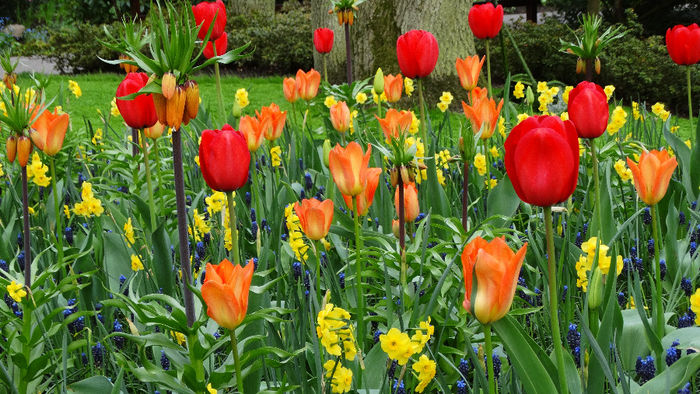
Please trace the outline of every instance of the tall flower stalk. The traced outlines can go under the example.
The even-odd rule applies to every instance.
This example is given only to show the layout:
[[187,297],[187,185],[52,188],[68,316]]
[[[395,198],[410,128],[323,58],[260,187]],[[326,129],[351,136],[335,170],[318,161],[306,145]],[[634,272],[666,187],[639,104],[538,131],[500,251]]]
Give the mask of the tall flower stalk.
[[549,310],[553,344],[557,365],[557,369],[560,385],[560,391],[564,394],[568,393],[563,354],[563,348],[561,340],[559,317],[558,316],[558,291],[556,275],[557,271],[554,245],[551,206],[543,207],[544,213],[545,229],[547,244],[548,288],[549,298]]

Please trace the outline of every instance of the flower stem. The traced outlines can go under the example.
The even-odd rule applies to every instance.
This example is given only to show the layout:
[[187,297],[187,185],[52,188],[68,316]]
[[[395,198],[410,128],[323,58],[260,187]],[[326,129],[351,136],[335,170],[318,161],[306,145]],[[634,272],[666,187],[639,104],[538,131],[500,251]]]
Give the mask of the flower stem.
[[57,263],[60,268],[62,266],[63,258],[63,238],[62,236],[63,232],[59,201],[58,194],[57,181],[55,170],[55,160],[53,156],[50,156],[50,167],[52,182],[53,195],[55,214],[55,220],[56,224],[55,233],[57,244]]
[[234,200],[233,191],[227,191],[226,194],[227,198],[227,202],[229,214],[229,227],[231,231],[232,246],[232,250],[234,265],[240,264],[240,258],[238,241],[237,222],[236,214],[234,206]]
[[260,221],[264,214],[262,208],[260,195],[261,189],[259,185],[257,166],[256,167],[257,159],[257,152],[251,152],[252,156],[251,166],[250,170],[253,181],[253,186],[252,195],[255,206],[256,212],[256,220],[258,224],[258,231],[253,236],[257,244],[258,237],[260,233],[259,225]]
[[488,376],[489,394],[495,394],[496,392],[495,376],[494,372],[493,355],[491,336],[491,328],[490,324],[483,325],[484,330],[485,346],[485,350],[487,358],[488,370]]
[[[222,117],[222,122],[225,122],[226,118],[221,87],[221,82],[219,64],[217,61],[214,65],[215,71],[215,76],[217,91],[217,96],[220,114]],[[212,45],[214,54],[217,54],[216,49],[216,43],[212,41]]]
[[547,244],[548,266],[549,311],[552,330],[552,338],[554,350],[556,358],[560,389],[561,394],[565,394],[568,392],[564,366],[563,351],[560,332],[560,327],[558,315],[558,303],[556,273],[556,262],[553,236],[551,206],[543,207]]
[[463,180],[462,203],[462,224],[465,231],[468,231],[468,188],[469,182],[468,184],[469,172],[469,162],[465,160],[463,164],[464,168],[463,169]]
[[425,151],[430,154],[432,150],[432,146],[428,143],[427,136],[427,129],[425,112],[424,99],[423,89],[422,84],[422,80],[418,77],[418,83],[419,101],[421,120],[420,124],[421,128],[421,136],[425,147]]
[[490,39],[487,39],[485,42],[486,51],[487,71],[488,93],[490,97],[493,97],[492,86],[491,81],[491,77],[490,56]]
[[24,261],[24,278],[25,285],[29,290],[31,287],[31,263],[32,261],[31,256],[30,239],[31,235],[30,230],[28,203],[28,180],[26,166],[23,166],[21,171],[22,175],[22,193],[23,215],[23,233]]
[[238,351],[238,344],[234,328],[230,332],[232,352],[233,356],[236,375],[237,385],[238,391],[242,394],[244,393],[244,387],[242,381],[241,368]]
[[[691,135],[694,135],[693,118],[692,114],[693,114],[692,100],[691,89],[691,67],[689,64],[687,67],[686,65],[687,86],[688,106],[690,126],[691,126]],[[697,140],[696,143],[698,142]]]
[[321,291],[320,287],[321,265],[321,245],[320,241],[313,241],[312,240],[316,255],[316,290],[319,307],[322,303]]
[[659,251],[661,249],[660,240],[658,235],[656,211],[656,205],[652,205],[650,208],[652,220],[652,230],[654,242],[655,280],[656,278],[656,314],[657,316],[656,329],[658,337],[661,338],[664,336],[664,327],[665,325],[663,312],[662,291],[662,283],[661,283]]
[[592,160],[592,168],[593,172],[594,184],[595,212],[598,222],[597,234],[599,239],[601,238],[603,225],[602,220],[602,213],[601,209],[599,171],[599,166],[596,147],[595,140],[589,138]]
[[352,63],[352,49],[350,31],[350,26],[348,22],[344,24],[345,33],[346,55],[346,64],[347,82],[349,86],[353,80]]
[[358,210],[357,197],[353,197],[353,214],[355,238],[356,254],[356,259],[355,263],[356,269],[356,288],[357,306],[359,311],[358,316],[358,343],[362,349],[364,341],[364,303],[362,285],[362,260],[361,256],[363,247],[362,243],[362,239],[360,235],[359,214]]
[[181,138],[181,131],[178,129],[173,131],[172,135],[173,153],[174,182],[176,198],[177,222],[178,229],[180,262],[181,266],[183,282],[183,293],[186,315],[189,327],[192,327],[195,319],[193,295],[189,287],[192,281],[191,274],[187,219],[184,184]]
[[153,231],[156,227],[155,205],[154,201],[153,190],[151,176],[149,160],[149,152],[148,148],[147,141],[144,131],[141,128],[141,137],[143,145],[143,152],[145,172],[148,191],[149,201],[149,205],[151,228]]
[[327,64],[327,54],[324,54],[322,55],[323,63],[324,79],[326,83],[328,83]]

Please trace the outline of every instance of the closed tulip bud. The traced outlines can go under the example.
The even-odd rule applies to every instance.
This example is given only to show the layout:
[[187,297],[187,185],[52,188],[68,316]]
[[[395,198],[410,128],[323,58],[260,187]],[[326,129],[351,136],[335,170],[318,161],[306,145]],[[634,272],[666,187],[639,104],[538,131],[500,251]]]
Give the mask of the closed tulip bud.
[[400,228],[399,221],[395,219],[393,220],[392,221],[392,231],[393,233],[396,238],[399,238],[399,230]]
[[403,75],[409,78],[420,78],[427,77],[434,69],[438,59],[439,49],[436,38],[429,32],[421,30],[412,30],[398,37],[396,46],[398,63]]
[[392,187],[396,187],[396,186],[398,183],[399,172],[397,168],[393,167],[394,168],[391,168],[389,172],[390,174],[390,182]]
[[391,75],[384,76],[384,91],[388,102],[393,103],[398,102],[401,98],[403,87],[403,79],[400,73],[395,76]]
[[319,72],[313,69],[307,72],[305,72],[300,69],[296,75],[296,88],[300,97],[304,100],[308,101],[316,97],[320,83],[321,77]]
[[162,94],[158,93],[153,93],[153,101],[157,117],[158,122],[163,124],[167,124],[167,100]]
[[340,101],[330,107],[330,118],[333,128],[337,131],[341,133],[345,133],[350,127],[351,115],[349,109],[345,101]]
[[238,103],[238,101],[234,101],[234,103],[232,107],[232,113],[234,117],[240,117],[242,114],[242,109]]
[[217,1],[209,2],[203,1],[192,7],[192,11],[196,25],[199,27],[198,32],[198,38],[203,41],[206,37],[206,34],[211,30],[208,40],[217,40],[224,32],[226,25],[227,17],[225,4],[220,0],[215,0]]
[[503,23],[504,10],[502,5],[495,6],[490,3],[473,5],[468,14],[468,23],[475,37],[482,39],[494,38],[498,35]]
[[299,219],[300,225],[305,235],[312,240],[317,241],[325,237],[329,231],[333,216],[333,211],[334,205],[332,200],[325,200],[322,202],[314,198],[303,200],[294,204],[294,209]]
[[375,74],[373,86],[373,88],[377,95],[381,95],[384,91],[384,77],[383,72],[381,68],[378,68]]
[[186,103],[186,95],[184,90],[182,86],[178,86],[175,90],[175,92],[171,98],[167,100],[167,106],[166,104],[167,114],[167,125],[175,129],[179,129],[181,124],[183,120],[185,103]]
[[346,10],[347,16],[348,24],[352,26],[354,22],[354,12],[351,10],[347,11]]
[[696,22],[688,26],[677,25],[672,28],[667,29],[665,38],[668,52],[671,58],[676,64],[683,65],[692,65],[700,62],[700,28]]
[[119,85],[116,92],[116,105],[126,124],[135,129],[139,129],[153,126],[157,120],[157,114],[154,107],[153,94],[140,94],[131,100],[124,100],[119,98],[136,93],[146,86],[149,80],[147,74],[143,73],[128,73]]
[[338,24],[341,25],[343,24],[344,19],[344,15],[343,11],[339,11],[338,13],[337,11],[337,16]]
[[293,103],[298,99],[298,92],[296,86],[296,82],[294,78],[285,78],[283,81],[283,91],[285,98],[288,102]]
[[574,123],[579,138],[596,138],[603,134],[607,128],[609,116],[609,108],[606,94],[601,86],[591,82],[583,81],[576,86],[569,94],[568,107],[568,112],[570,120]]
[[599,75],[601,71],[601,63],[600,58],[596,57],[595,62],[595,68],[596,74],[598,74]]
[[229,260],[225,259],[218,265],[207,264],[205,271],[205,281],[201,288],[201,295],[207,307],[207,315],[214,320],[222,327],[228,329],[234,329],[242,322],[246,315],[247,311],[250,285],[254,271],[254,262],[251,258],[245,267],[238,265],[234,266]]
[[163,133],[165,129],[165,127],[162,123],[158,122],[156,124],[151,127],[144,128],[144,133],[147,138],[156,139],[160,137]]
[[[413,222],[420,212],[419,204],[418,200],[417,189],[414,183],[403,183],[404,195],[404,218],[406,222]],[[400,215],[399,208],[399,189],[397,188],[395,192],[394,201],[396,209],[397,215],[398,217]]]
[[175,77],[173,73],[168,72],[163,75],[162,80],[161,90],[164,97],[168,100],[172,98],[175,92],[177,86],[177,82]]
[[191,119],[195,119],[198,113],[200,96],[199,95],[199,89],[198,85],[195,81],[189,80],[184,84],[186,97],[185,109],[187,116]]
[[325,139],[323,145],[323,158],[325,166],[328,167],[329,165],[329,157],[331,149],[331,144],[329,139]]
[[8,161],[11,163],[15,161],[17,150],[17,139],[15,135],[11,135],[7,138],[6,143],[6,152]]
[[594,269],[590,284],[588,290],[588,305],[589,309],[593,310],[598,308],[602,304],[603,298],[604,284],[602,278],[602,273],[600,269],[596,266]]
[[534,101],[534,93],[531,87],[529,85],[526,90],[526,99],[528,103],[533,103]]
[[17,141],[17,158],[18,162],[21,167],[25,167],[27,165],[32,149],[32,141],[28,137],[24,136],[20,136]]
[[461,156],[465,157],[464,141],[463,137],[460,136],[458,142],[458,146]]

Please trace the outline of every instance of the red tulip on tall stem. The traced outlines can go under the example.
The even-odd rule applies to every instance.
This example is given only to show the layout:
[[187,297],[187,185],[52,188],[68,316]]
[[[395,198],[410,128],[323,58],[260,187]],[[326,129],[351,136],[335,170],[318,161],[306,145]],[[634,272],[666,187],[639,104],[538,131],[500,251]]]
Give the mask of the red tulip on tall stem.
[[489,47],[490,39],[494,38],[499,34],[503,21],[503,9],[502,5],[495,6],[491,3],[473,5],[468,14],[468,21],[471,29],[475,37],[479,39],[485,39],[487,66],[488,90],[490,95],[492,93],[490,63],[490,52]]
[[688,26],[679,25],[669,28],[666,32],[666,43],[668,52],[672,60],[677,64],[686,66],[687,83],[688,105],[689,115],[691,130],[693,130],[692,104],[691,87],[691,78],[690,74],[692,65],[700,62],[700,28],[696,22]]

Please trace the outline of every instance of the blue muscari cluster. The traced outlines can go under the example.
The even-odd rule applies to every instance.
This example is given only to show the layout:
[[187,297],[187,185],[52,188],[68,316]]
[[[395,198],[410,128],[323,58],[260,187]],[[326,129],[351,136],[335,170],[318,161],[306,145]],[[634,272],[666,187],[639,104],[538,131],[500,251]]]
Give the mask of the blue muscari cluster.
[[301,189],[299,195],[299,199],[302,200],[306,198],[306,193],[304,189]]
[[682,350],[678,349],[679,344],[680,344],[678,340],[674,340],[672,344],[671,343],[671,347],[666,350],[666,358],[665,360],[667,365],[670,366],[674,363],[679,360],[682,354]]
[[695,314],[692,310],[688,309],[689,310],[678,319],[678,328],[693,327],[695,318]]
[[[114,344],[117,349],[121,349],[124,347],[125,343],[125,339],[124,337],[119,335],[115,335],[112,339]],[[119,319],[115,319],[113,325],[113,331],[114,333],[123,332],[123,328],[122,324],[117,320]]]
[[577,247],[580,248],[583,242],[582,232],[577,232],[575,240],[575,242],[574,242]]
[[67,226],[64,231],[64,236],[67,243],[72,246],[74,242],[73,231],[73,230],[71,226]]
[[19,248],[22,249],[24,245],[23,240],[23,236],[21,232],[17,234],[17,243]]
[[313,187],[313,180],[311,174],[307,171],[304,175],[304,181],[305,189],[310,191]]
[[625,308],[625,307],[627,303],[627,298],[624,292],[619,292],[617,296],[619,306],[621,307],[619,308]]
[[569,323],[569,329],[567,335],[567,342],[572,353],[573,354],[576,365],[580,367],[580,342],[581,334],[577,329],[577,325],[573,323]]
[[562,293],[562,297],[561,298],[563,303],[566,298],[568,291],[568,286],[566,285],[564,285]]
[[301,263],[297,261],[295,261],[292,265],[292,269],[293,277],[295,281],[298,281],[301,276]]
[[164,350],[161,350],[161,360],[160,358],[161,365],[164,371],[168,371],[170,368],[170,361],[168,357],[166,355]]
[[661,259],[659,263],[660,263],[660,275],[662,280],[664,279],[667,272],[667,268],[666,261],[663,259]]
[[466,380],[468,378],[471,367],[470,363],[468,359],[460,359],[460,363],[459,364],[458,369],[462,377],[462,378]]
[[83,183],[86,179],[82,173],[83,172],[79,172],[78,175],[78,189],[80,189],[81,188]]
[[459,380],[456,382],[456,386],[457,390],[456,389],[457,394],[467,394],[467,385],[465,381],[463,380]]
[[379,342],[380,340],[380,336],[384,333],[380,330],[378,330],[374,332],[373,339],[375,344]]
[[250,192],[246,192],[244,196],[244,201],[246,205],[250,206],[251,202],[251,194]]
[[652,219],[650,209],[651,208],[647,207],[644,209],[643,216],[643,223],[647,225],[651,224]]
[[97,318],[100,322],[104,324],[104,318],[102,314],[100,313],[103,306],[101,303],[97,303],[95,306],[95,311],[97,311]]
[[639,355],[636,362],[636,373],[640,380],[639,384],[643,384],[647,381],[651,379],[655,376],[656,369],[654,363],[654,359],[652,356],[648,356],[644,359]]
[[682,225],[686,223],[686,217],[684,212],[682,211],[680,211],[679,214],[679,224]]
[[102,367],[105,350],[104,346],[99,342],[97,342],[96,345],[92,346],[91,351],[92,349],[93,362],[95,367],[98,368]]
[[340,272],[338,275],[339,283],[340,288],[343,289],[345,288],[345,274],[344,272]]
[[689,278],[683,277],[680,284],[681,289],[683,290],[686,297],[690,297],[693,293],[692,284],[691,280]]
[[305,296],[308,297],[310,292],[310,272],[307,270],[305,270],[305,273],[303,277],[303,281],[305,288]]
[[23,317],[23,313],[21,309],[19,304],[12,299],[7,293],[5,293],[4,298],[4,300],[6,304],[13,312],[15,316],[21,319]]
[[689,247],[689,253],[691,258],[694,257],[695,254],[697,250],[697,242],[695,241],[691,241]]
[[322,200],[324,195],[325,195],[325,187],[321,186],[318,189],[317,194],[316,192],[315,198],[319,200]]
[[648,240],[647,245],[647,249],[649,257],[652,258],[654,257],[655,247],[655,242],[653,238],[652,238]]
[[24,251],[20,251],[18,254],[17,259],[18,264],[21,271],[24,271],[25,261],[25,255]]
[[690,383],[691,382],[687,382],[682,388],[677,391],[678,394],[691,394],[690,388],[691,390]]
[[0,260],[0,270],[2,270],[6,272],[9,272],[9,268],[8,264],[5,260],[1,259]]
[[392,360],[392,362],[387,373],[389,378],[389,379],[393,379],[395,374],[398,363],[397,360]]
[[392,386],[392,393],[395,394],[406,394],[405,386],[403,380],[399,383],[398,379],[394,379],[394,382]]
[[[85,326],[85,321],[84,316],[81,316],[70,322],[67,326],[71,334],[74,335],[79,332],[83,330]],[[77,312],[76,299],[68,299],[67,306],[63,311],[64,320],[70,317],[73,313]]]
[[124,275],[120,275],[119,281],[120,283],[120,288],[125,296],[128,296],[129,292],[128,286],[125,286],[126,278]]
[[[494,375],[495,379],[498,379],[500,375],[502,362],[501,362],[500,358],[497,354],[493,353],[492,357],[493,359]],[[484,361],[486,364],[487,360],[486,357],[485,357]]]

